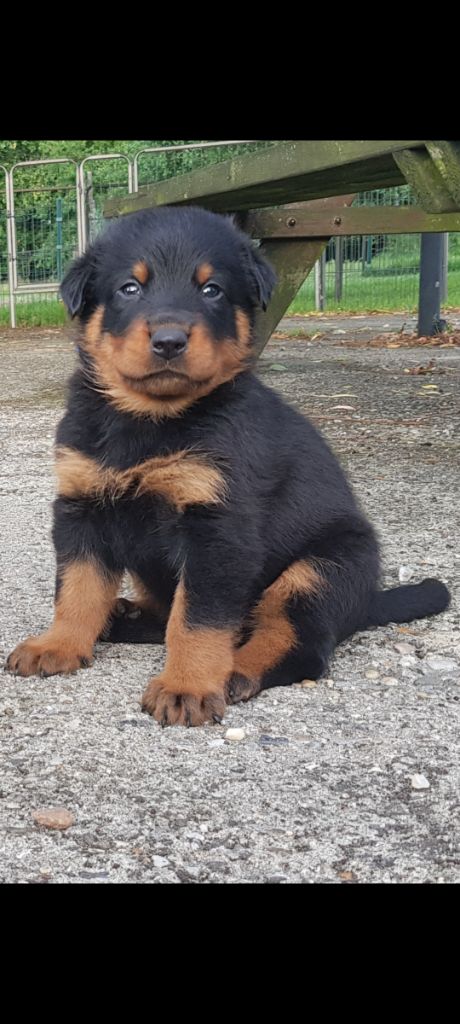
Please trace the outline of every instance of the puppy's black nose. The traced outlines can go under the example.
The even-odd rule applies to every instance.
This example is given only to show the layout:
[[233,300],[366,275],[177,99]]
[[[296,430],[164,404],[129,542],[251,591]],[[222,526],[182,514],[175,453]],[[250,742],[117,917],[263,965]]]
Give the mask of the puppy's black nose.
[[187,344],[187,336],[185,332],[179,329],[173,328],[163,328],[156,331],[152,337],[152,344],[154,353],[165,360],[171,360],[185,351]]

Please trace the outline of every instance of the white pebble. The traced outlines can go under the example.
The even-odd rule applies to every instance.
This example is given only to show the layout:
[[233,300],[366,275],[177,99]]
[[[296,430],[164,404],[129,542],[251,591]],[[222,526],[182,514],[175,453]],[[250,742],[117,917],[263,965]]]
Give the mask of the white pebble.
[[402,655],[409,655],[413,654],[413,648],[410,644],[403,642],[399,643],[396,643],[394,646],[395,651]]
[[414,571],[412,567],[405,565],[401,565],[399,569],[399,573],[398,575],[400,583],[405,583],[409,581],[413,577]]
[[426,777],[422,774],[418,774],[411,775],[410,778],[412,788],[416,790],[421,790],[430,788],[430,784]]
[[398,685],[398,681],[399,680],[394,677],[383,677],[381,681],[383,685],[390,686],[394,686]]
[[459,666],[457,664],[453,659],[441,656],[434,655],[426,657],[426,663],[429,667],[431,669],[435,671],[453,671],[457,670]]
[[154,855],[152,859],[153,863],[155,867],[159,868],[167,866],[169,862],[167,858],[158,855]]
[[226,739],[232,742],[239,742],[243,740],[246,735],[246,731],[241,728],[228,728],[225,734],[225,739]]
[[216,748],[221,746],[225,744],[223,739],[216,739],[208,742],[208,746],[211,748]]
[[410,655],[406,655],[401,658],[399,663],[402,667],[407,668],[414,666],[420,665],[420,660],[412,654]]
[[379,677],[379,673],[377,670],[373,669],[367,669],[364,674],[366,679],[373,680],[378,679]]

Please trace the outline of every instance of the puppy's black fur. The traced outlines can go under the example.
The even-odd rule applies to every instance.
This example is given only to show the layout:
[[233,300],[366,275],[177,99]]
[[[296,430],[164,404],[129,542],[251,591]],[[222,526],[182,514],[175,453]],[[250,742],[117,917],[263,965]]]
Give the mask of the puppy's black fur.
[[[22,643],[10,657],[8,666],[23,675],[70,670],[89,660],[97,635],[115,642],[157,642],[163,638],[168,620],[166,669],[147,689],[143,706],[165,724],[194,724],[222,715],[225,701],[245,699],[263,688],[322,676],[335,645],[361,628],[438,613],[447,607],[450,597],[444,585],[434,579],[384,592],[378,590],[379,562],[377,541],[329,447],[312,425],[249,372],[256,307],[267,305],[275,282],[273,271],[231,220],[197,208],[161,208],[117,220],[70,269],[62,285],[62,296],[72,316],[78,318],[80,367],[71,380],[67,409],[57,433],[59,490],[54,509],[54,540],[57,557],[56,621],[47,635]],[[124,570],[135,576],[139,600],[133,604],[115,601],[118,583]]]

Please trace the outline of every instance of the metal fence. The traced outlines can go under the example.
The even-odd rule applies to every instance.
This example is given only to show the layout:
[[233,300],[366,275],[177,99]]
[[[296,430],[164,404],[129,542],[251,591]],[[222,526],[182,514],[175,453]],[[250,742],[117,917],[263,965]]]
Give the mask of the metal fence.
[[[330,310],[369,311],[397,309],[403,311],[415,310],[418,305],[421,234],[398,234],[391,235],[342,236],[331,238],[315,268],[315,272],[304,282],[293,304],[293,310]],[[459,234],[444,234],[444,256],[441,286],[441,303],[446,304],[449,300],[449,279],[452,285],[452,298],[460,303],[460,249]],[[403,185],[359,193],[353,202],[352,206],[403,206],[416,205],[416,200],[409,185]]]
[[65,319],[63,307],[58,302],[59,283],[71,259],[83,252],[87,243],[95,238],[104,224],[103,209],[107,197],[131,192],[144,184],[157,181],[195,168],[227,159],[236,153],[255,151],[274,144],[268,141],[243,140],[146,148],[140,151],[131,160],[126,154],[118,153],[89,156],[79,163],[70,159],[37,160],[17,163],[9,171],[1,165],[0,172],[5,180],[0,199],[0,322],[9,323],[13,327],[22,320],[27,323],[50,323]]
[[[69,159],[20,162],[9,170],[0,165],[0,323],[54,323],[65,320],[65,312],[57,296],[60,281],[71,259],[83,251],[87,243],[95,238],[104,225],[103,210],[107,197],[132,192],[143,186],[248,152],[271,146],[274,142],[245,140],[152,147],[141,150],[132,159],[121,153],[88,156],[79,163]],[[418,295],[420,251],[420,235],[342,236],[331,239],[315,269],[302,286],[292,306],[292,311],[329,310],[416,309]],[[455,301],[457,285],[460,295],[460,235],[446,237],[443,303],[450,300],[448,288],[451,284]],[[407,205],[415,202],[408,185],[360,193],[353,202],[357,205]]]

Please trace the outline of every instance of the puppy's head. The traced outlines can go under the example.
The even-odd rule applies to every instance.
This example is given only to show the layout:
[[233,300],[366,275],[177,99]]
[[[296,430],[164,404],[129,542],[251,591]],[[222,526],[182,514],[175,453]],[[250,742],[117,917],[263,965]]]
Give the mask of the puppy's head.
[[177,414],[190,404],[238,374],[250,365],[253,322],[258,307],[266,308],[275,283],[275,273],[252,244],[249,238],[236,228],[231,219],[197,208],[161,208],[133,214],[118,220],[71,266],[61,285],[61,295],[72,317],[79,317],[81,328],[79,345],[83,358],[99,388],[123,411],[160,417]]

